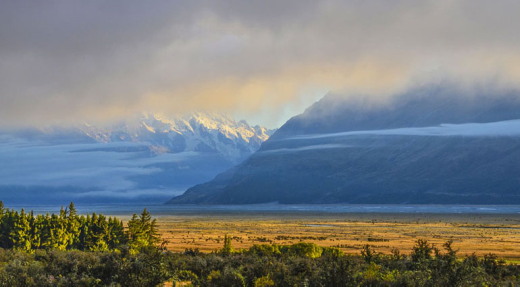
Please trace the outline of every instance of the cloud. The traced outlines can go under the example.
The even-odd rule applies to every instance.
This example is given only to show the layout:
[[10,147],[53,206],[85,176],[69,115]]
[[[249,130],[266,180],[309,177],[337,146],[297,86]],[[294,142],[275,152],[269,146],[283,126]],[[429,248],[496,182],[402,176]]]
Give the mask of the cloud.
[[[368,135],[395,136],[393,135],[404,136],[440,136],[463,137],[511,137],[520,136],[520,120],[510,120],[506,121],[502,121],[486,123],[447,124],[442,124],[437,126],[421,127],[401,128],[377,130],[371,130],[353,131],[333,133],[298,136],[283,140],[303,140],[329,138],[346,137],[351,136]],[[343,145],[331,144],[324,144],[295,148],[286,150],[305,150],[313,148],[339,148]],[[270,150],[265,152],[272,152]]]
[[[179,194],[193,184],[190,180],[165,183],[155,178],[153,184],[146,184],[145,180],[138,178],[144,176],[148,177],[165,171],[160,165],[167,163],[183,163],[193,161],[201,158],[200,154],[195,152],[171,153],[160,154],[151,157],[130,149],[142,147],[142,143],[110,143],[68,144],[56,145],[44,144],[3,136],[0,140],[0,192],[4,197],[15,198],[25,198],[25,192],[46,193],[46,198],[51,199],[61,198],[65,200],[72,198],[93,198],[98,196],[129,199],[148,194],[154,199],[167,200],[173,195]],[[200,180],[200,175],[193,171],[192,177],[197,176]],[[124,152],[113,151],[119,148],[123,148]],[[215,173],[219,171],[219,167],[215,166]],[[173,175],[176,171],[169,170]]]
[[[284,148],[267,150],[263,150],[257,153],[257,155],[263,155],[267,154],[278,153],[282,154],[287,153],[301,152],[318,150],[325,149],[342,149],[351,147],[353,146],[341,144],[321,144],[319,145],[312,145],[302,146],[294,148]],[[330,136],[328,135],[319,135],[321,136],[310,137],[307,139],[312,139],[319,138],[328,137]],[[334,137],[336,135],[332,135],[329,137]],[[291,138],[289,140],[293,139],[295,138]],[[301,138],[296,138],[299,139],[303,139]]]
[[409,1],[180,1],[72,1],[6,1],[0,6],[0,125],[47,123],[77,120],[108,120],[144,110],[174,113],[196,110],[217,110],[256,120],[268,125],[275,125],[331,90],[347,94],[389,95],[418,83],[447,78],[466,85],[490,80],[503,86],[517,86],[520,78],[520,38],[516,36],[520,25],[520,2],[511,0],[497,1],[474,0],[458,1],[447,0]]

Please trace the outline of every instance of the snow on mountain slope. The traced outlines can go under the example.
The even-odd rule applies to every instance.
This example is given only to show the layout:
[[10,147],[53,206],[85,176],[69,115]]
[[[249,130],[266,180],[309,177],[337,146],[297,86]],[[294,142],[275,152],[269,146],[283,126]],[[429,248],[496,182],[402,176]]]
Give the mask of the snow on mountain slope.
[[251,126],[245,121],[236,121],[224,115],[215,113],[199,113],[178,117],[170,117],[158,114],[144,113],[131,119],[104,126],[98,126],[87,123],[78,126],[66,128],[62,127],[51,127],[21,132],[17,132],[18,136],[29,139],[55,143],[64,142],[68,143],[78,141],[91,141],[100,143],[125,142],[143,143],[149,146],[151,152],[155,153],[204,152],[217,153],[232,162],[238,163],[258,149],[263,141],[267,140],[273,131],[259,126]]

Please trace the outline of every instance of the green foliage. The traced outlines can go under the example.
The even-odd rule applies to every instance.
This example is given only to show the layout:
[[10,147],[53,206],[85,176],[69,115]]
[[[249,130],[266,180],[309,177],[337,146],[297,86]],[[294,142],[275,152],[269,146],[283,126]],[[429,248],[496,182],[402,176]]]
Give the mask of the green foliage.
[[307,243],[301,242],[289,246],[285,246],[281,248],[282,253],[287,253],[291,255],[299,256],[300,257],[317,258],[321,256],[323,251],[323,248],[313,243]]
[[254,283],[254,287],[264,287],[275,286],[275,282],[268,276],[263,276],[256,279],[255,279]]
[[207,278],[207,283],[211,286],[218,286],[241,287],[246,287],[245,278],[238,271],[230,268],[225,268],[222,272],[219,270],[215,270],[211,271]]
[[234,251],[232,246],[231,237],[230,237],[226,234],[224,237],[224,245],[222,249],[220,251],[222,254],[227,255],[231,254]]
[[4,208],[3,204],[0,200],[0,247],[6,249],[13,249],[28,252],[41,249],[60,250],[110,251],[119,249],[123,246],[128,245],[134,249],[138,249],[157,245],[160,240],[157,229],[157,223],[145,209],[140,216],[134,215],[129,224],[128,231],[125,231],[123,223],[116,218],[95,214],[79,216],[72,202],[66,209],[62,208],[58,214],[34,215],[32,211],[27,214],[22,208],[21,212]]
[[262,257],[267,257],[281,255],[280,246],[279,246],[275,244],[255,244],[246,251],[249,254]]
[[131,219],[128,223],[128,229],[127,233],[129,242],[129,246],[134,250],[139,250],[147,247],[156,246],[161,240],[159,235],[158,230],[156,219],[152,219],[150,214],[145,208],[142,213],[138,217],[135,213]]
[[375,252],[371,246],[367,244],[363,246],[361,251],[361,255],[366,262],[369,263],[373,262],[373,260],[377,258],[378,255],[377,252]]
[[413,250],[411,256],[413,262],[421,262],[428,261],[432,259],[432,254],[435,250],[434,246],[429,244],[427,240],[419,239],[418,239],[415,246],[414,245]]
[[197,275],[191,271],[189,270],[180,270],[176,272],[174,276],[174,282],[197,282],[199,279]]
[[[429,259],[416,262],[411,255],[387,255],[378,254],[377,259],[368,263],[361,255],[341,255],[323,250],[319,257],[308,256],[307,251],[311,245],[294,244],[287,246],[273,246],[269,249],[267,245],[254,246],[243,252],[234,252],[229,254],[192,252],[184,253],[171,253],[155,247],[141,248],[138,253],[129,252],[129,248],[123,248],[119,251],[105,251],[49,250],[43,249],[30,253],[24,251],[0,249],[0,286],[160,286],[165,282],[175,282],[182,286],[392,286],[518,286],[520,282],[520,266],[507,264],[493,255],[488,255],[481,258],[474,256],[453,259],[451,244],[445,247],[444,251],[432,252]],[[419,242],[415,248],[432,247]]]
[[425,240],[418,240],[409,256],[394,250],[391,255],[382,255],[368,245],[363,247],[360,255],[346,255],[336,248],[321,247],[315,244],[302,242],[291,245],[255,245],[246,250],[234,251],[231,245],[231,237],[225,235],[223,248],[218,252],[207,254],[194,250],[187,250],[183,253],[171,253],[156,246],[160,240],[157,230],[157,223],[146,210],[132,217],[126,230],[120,220],[97,214],[78,215],[73,204],[56,215],[35,215],[31,212],[8,210],[0,203],[0,275],[0,286],[159,286],[167,281],[189,286],[392,286],[520,286],[520,266],[508,264],[491,254],[480,258],[475,255],[459,258],[451,242],[444,243],[442,251]]

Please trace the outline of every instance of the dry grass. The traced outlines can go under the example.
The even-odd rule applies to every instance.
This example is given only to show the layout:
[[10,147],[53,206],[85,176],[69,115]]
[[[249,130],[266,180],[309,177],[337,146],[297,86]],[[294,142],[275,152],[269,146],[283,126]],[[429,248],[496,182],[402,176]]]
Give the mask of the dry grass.
[[289,244],[300,242],[313,242],[321,246],[336,246],[348,253],[358,254],[363,245],[370,244],[379,252],[390,253],[393,248],[397,248],[403,253],[409,252],[417,239],[426,239],[440,247],[448,240],[453,240],[455,248],[459,249],[459,254],[464,255],[475,253],[481,256],[488,253],[494,253],[500,257],[512,260],[520,260],[520,215],[440,215],[388,214],[322,214],[318,215],[304,214],[273,214],[263,215],[255,214],[235,215],[209,214],[202,216],[163,216],[158,218],[161,235],[168,241],[167,248],[173,251],[182,251],[188,248],[196,248],[207,253],[222,248],[224,234],[232,235],[234,248],[246,248],[256,244],[268,243]]

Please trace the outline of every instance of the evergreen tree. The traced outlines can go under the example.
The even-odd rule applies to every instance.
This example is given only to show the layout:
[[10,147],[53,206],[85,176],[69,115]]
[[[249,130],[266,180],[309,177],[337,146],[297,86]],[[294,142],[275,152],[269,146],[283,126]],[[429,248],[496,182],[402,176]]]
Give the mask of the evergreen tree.
[[0,201],[0,221],[3,216],[5,212],[4,204],[3,201]]
[[7,249],[10,249],[14,247],[12,235],[14,234],[13,228],[14,229],[16,223],[15,212],[11,210],[6,210],[2,217],[2,220],[0,224],[0,247]]
[[38,227],[36,227],[39,231],[40,242],[39,243],[38,248],[50,249],[51,247],[51,236],[52,238],[51,231],[50,220],[50,216],[51,215],[48,214],[44,215],[37,215],[35,225]]
[[10,233],[10,239],[12,243],[13,248],[18,250],[27,251],[31,250],[30,226],[28,218],[23,208],[20,213],[15,212],[14,214],[13,227]]
[[75,247],[76,249],[83,250],[88,250],[88,246],[90,245],[89,239],[90,241],[89,232],[89,227],[88,225],[90,221],[90,215],[85,216],[81,216],[79,219],[80,225],[79,230],[78,241]]
[[86,225],[84,237],[84,250],[95,251],[104,251],[108,250],[108,245],[106,239],[108,229],[108,225],[104,216],[93,213],[91,217],[87,216]]
[[115,249],[119,247],[119,246],[127,243],[127,236],[124,230],[124,227],[123,222],[114,217],[110,217],[108,220],[108,233],[107,242],[110,249]]
[[143,247],[153,246],[157,245],[160,241],[160,237],[158,231],[157,223],[155,219],[152,219],[150,214],[145,208],[142,213],[138,217],[135,213],[131,219],[128,223],[128,230],[129,246],[134,249],[137,250]]
[[52,214],[50,220],[51,231],[51,235],[49,247],[52,249],[63,250],[67,249],[68,243],[68,235],[66,223],[66,217],[64,209],[62,208],[59,215]]
[[226,234],[224,237],[224,245],[222,250],[221,251],[222,254],[228,255],[232,253],[233,251],[232,245],[231,242],[231,237],[230,237]]
[[37,223],[37,217],[35,217],[33,211],[31,211],[28,216],[30,230],[29,231],[29,236],[31,243],[32,249],[36,249],[40,248],[41,242],[41,240],[39,226]]
[[79,241],[80,225],[79,217],[76,210],[75,206],[73,202],[71,202],[68,207],[66,216],[66,220],[67,238],[68,236],[67,245],[68,249],[74,248],[78,245]]
[[70,203],[67,208],[61,208],[59,214],[34,215],[33,211],[26,213],[22,208],[21,212],[4,208],[3,204],[0,200],[0,247],[7,249],[17,249],[23,251],[29,251],[37,249],[63,250],[74,249],[89,251],[108,251],[117,249],[121,246],[127,244],[134,250],[138,250],[144,247],[156,246],[160,241],[156,220],[152,218],[150,213],[145,209],[139,216],[134,214],[128,225],[126,232],[122,221],[112,217],[107,218],[103,215],[93,214],[85,216],[78,215],[74,204]]

